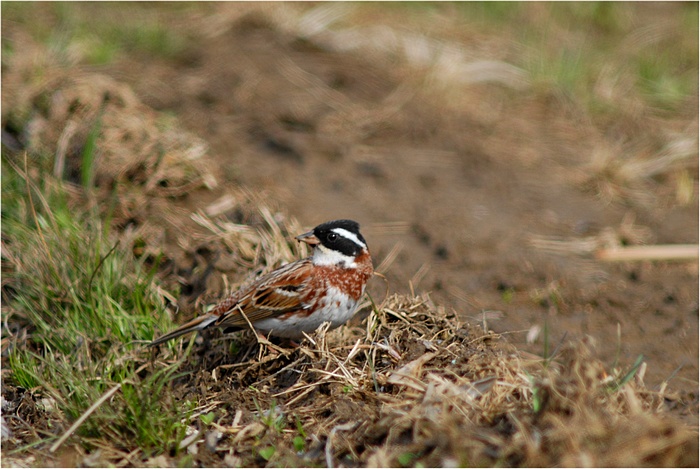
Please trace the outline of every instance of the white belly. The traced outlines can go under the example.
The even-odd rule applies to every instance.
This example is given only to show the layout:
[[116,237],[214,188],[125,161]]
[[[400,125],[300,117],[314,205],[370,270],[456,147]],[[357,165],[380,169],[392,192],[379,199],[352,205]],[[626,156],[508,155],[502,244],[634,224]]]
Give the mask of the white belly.
[[255,328],[266,334],[269,333],[274,336],[293,339],[299,339],[303,338],[302,332],[310,333],[316,330],[319,326],[325,322],[331,322],[331,328],[335,328],[347,322],[354,314],[359,303],[345,295],[341,295],[338,290],[331,288],[322,308],[318,309],[315,313],[307,316],[299,315],[289,317],[283,320],[273,318],[257,321],[254,324]]

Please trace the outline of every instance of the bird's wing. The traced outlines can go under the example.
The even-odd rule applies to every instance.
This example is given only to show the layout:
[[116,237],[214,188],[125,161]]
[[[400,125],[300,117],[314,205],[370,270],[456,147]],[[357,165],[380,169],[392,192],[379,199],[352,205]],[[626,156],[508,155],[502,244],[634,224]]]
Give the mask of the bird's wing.
[[309,281],[312,265],[311,260],[307,258],[281,267],[260,278],[248,287],[221,302],[209,313],[220,316],[215,325],[225,328],[230,327],[245,327],[249,324],[242,315],[241,311],[251,323],[261,320],[278,316],[285,313],[304,308],[303,300],[305,295],[304,288]]

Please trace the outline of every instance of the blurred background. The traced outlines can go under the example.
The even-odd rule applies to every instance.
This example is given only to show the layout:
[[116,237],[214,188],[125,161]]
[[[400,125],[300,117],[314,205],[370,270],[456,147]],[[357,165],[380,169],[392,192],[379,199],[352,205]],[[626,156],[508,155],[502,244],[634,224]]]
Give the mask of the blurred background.
[[[588,336],[608,364],[631,363],[642,353],[647,361],[646,382],[651,386],[667,383],[679,393],[672,405],[681,416],[698,422],[698,260],[603,262],[593,256],[598,250],[618,246],[698,243],[698,6],[696,2],[432,3],[38,3],[2,2],[2,103],[3,153],[30,150],[32,165],[43,165],[70,182],[123,193],[114,226],[142,228],[146,246],[183,246],[177,232],[157,230],[166,221],[186,232],[192,214],[218,201],[223,189],[237,188],[273,202],[306,228],[336,217],[359,220],[379,268],[388,278],[390,292],[429,292],[432,300],[454,310],[464,319],[503,334],[523,352],[540,355],[568,340]],[[177,155],[184,162],[180,172],[161,177],[143,198],[131,198],[126,190],[157,162]],[[98,146],[95,175],[85,178],[83,150],[88,143]],[[100,120],[106,106],[116,106],[122,114],[110,122]],[[148,138],[154,131],[169,135],[167,147],[155,145]],[[370,291],[379,302],[386,288],[379,280]],[[17,194],[3,187],[3,204]],[[228,214],[237,223],[251,222],[242,215]]]

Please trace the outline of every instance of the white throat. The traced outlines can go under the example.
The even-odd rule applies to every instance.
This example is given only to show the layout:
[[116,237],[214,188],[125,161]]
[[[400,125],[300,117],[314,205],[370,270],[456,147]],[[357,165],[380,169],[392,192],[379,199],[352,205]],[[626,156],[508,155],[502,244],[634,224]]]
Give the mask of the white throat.
[[353,256],[348,256],[334,250],[329,249],[320,244],[315,247],[312,261],[314,265],[335,265],[347,268],[352,268],[357,267]]

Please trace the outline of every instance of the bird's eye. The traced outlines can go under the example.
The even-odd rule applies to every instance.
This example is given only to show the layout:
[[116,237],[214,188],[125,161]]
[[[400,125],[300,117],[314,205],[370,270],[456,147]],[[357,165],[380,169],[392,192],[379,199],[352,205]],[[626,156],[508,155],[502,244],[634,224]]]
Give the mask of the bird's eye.
[[336,233],[332,232],[327,235],[327,240],[332,242],[337,240],[338,236]]

